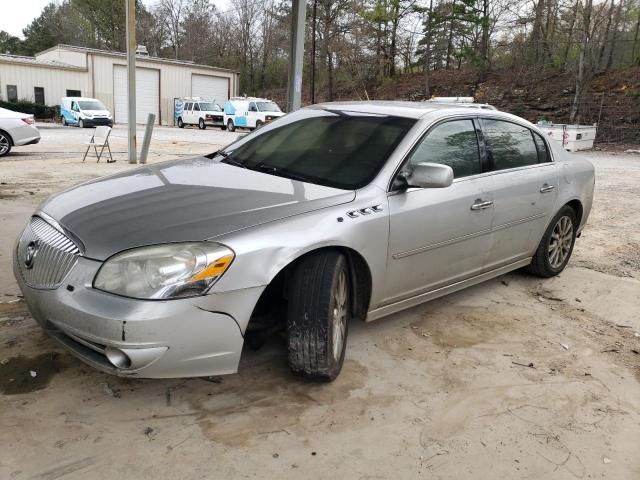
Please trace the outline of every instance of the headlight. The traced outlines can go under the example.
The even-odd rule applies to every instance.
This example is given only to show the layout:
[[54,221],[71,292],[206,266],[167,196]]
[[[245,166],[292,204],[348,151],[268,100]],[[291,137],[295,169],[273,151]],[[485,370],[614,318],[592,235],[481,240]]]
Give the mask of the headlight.
[[232,250],[220,244],[210,242],[178,243],[138,248],[115,255],[105,262],[94,279],[94,288],[119,295],[143,299],[167,299],[202,295],[221,277],[230,265],[235,256]]

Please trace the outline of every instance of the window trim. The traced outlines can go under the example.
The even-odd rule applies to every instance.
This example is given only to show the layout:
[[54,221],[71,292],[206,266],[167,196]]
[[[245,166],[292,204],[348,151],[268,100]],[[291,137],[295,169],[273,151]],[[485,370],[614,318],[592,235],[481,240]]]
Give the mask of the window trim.
[[478,119],[483,132],[483,139],[484,137],[484,120],[503,121],[501,122],[511,123],[520,127],[526,128],[530,133],[536,152],[536,157],[538,153],[538,149],[533,135],[537,134],[544,141],[548,155],[548,161],[544,162],[539,161],[535,164],[523,165],[518,167],[514,167],[506,169],[496,169],[492,157],[488,155],[491,150],[490,143],[486,141],[487,155],[487,164],[489,168],[488,173],[497,173],[517,171],[522,169],[553,164],[554,160],[550,146],[544,136],[527,126],[515,121],[498,117],[493,117],[479,116]]

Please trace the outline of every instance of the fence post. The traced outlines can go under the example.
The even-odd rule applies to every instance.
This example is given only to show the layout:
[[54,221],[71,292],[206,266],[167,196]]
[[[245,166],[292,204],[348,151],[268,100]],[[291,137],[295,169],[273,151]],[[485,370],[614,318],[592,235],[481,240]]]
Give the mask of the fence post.
[[147,119],[141,152],[140,157],[140,163],[145,164],[147,161],[147,157],[151,139],[153,128],[155,121],[155,114],[149,113]]

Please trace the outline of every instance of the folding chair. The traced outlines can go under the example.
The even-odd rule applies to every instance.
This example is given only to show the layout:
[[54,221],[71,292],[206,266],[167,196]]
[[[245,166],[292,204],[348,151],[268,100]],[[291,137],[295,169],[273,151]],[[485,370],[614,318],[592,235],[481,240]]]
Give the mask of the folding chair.
[[[97,159],[97,162],[99,162],[102,155],[105,147],[107,148],[110,159],[111,160],[107,159],[107,163],[112,163],[116,161],[113,159],[108,140],[111,131],[111,127],[105,126],[99,126],[95,128],[90,141],[87,144],[87,149],[83,158],[83,163],[86,159],[89,151],[92,146],[93,146]],[[101,148],[99,154],[97,148],[99,145]]]

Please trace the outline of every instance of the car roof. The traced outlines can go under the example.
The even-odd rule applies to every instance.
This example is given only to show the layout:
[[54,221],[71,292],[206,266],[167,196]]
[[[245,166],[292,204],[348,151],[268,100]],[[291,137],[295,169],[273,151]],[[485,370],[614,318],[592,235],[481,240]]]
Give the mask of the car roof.
[[390,115],[412,118],[416,119],[435,111],[453,109],[457,112],[461,109],[466,109],[477,116],[478,111],[478,107],[470,107],[464,104],[408,101],[392,101],[376,100],[374,101],[351,101],[329,102],[313,105],[305,108],[313,108],[329,110],[349,111],[353,112]]

